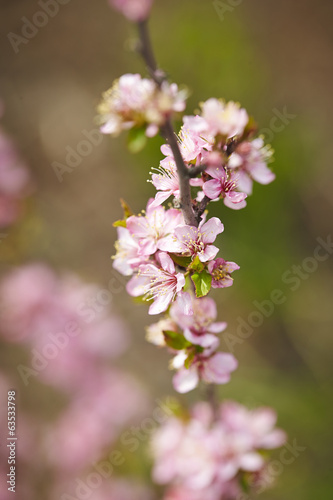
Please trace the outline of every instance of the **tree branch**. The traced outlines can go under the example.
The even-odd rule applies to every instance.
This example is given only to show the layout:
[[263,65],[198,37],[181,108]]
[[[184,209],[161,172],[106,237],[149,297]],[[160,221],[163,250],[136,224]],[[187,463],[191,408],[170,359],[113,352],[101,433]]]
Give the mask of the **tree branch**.
[[[180,196],[180,205],[184,218],[185,224],[186,224],[198,227],[198,223],[192,207],[191,188],[189,182],[189,171],[185,164],[180,151],[176,135],[173,128],[170,118],[169,117],[163,127],[161,127],[161,132],[171,148],[176,165],[179,180]],[[138,22],[138,28],[140,40],[140,52],[146,64],[148,70],[151,76],[160,88],[166,78],[164,72],[158,69],[152,46],[150,39],[147,21]]]

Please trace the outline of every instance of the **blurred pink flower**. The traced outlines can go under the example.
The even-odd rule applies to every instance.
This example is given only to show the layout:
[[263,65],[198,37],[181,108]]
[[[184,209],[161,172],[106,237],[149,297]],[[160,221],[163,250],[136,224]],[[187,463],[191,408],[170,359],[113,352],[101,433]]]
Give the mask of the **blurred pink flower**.
[[[281,447],[285,442],[285,435],[282,431],[274,429],[275,421],[273,410],[259,409],[252,413],[236,403],[226,403],[221,405],[219,412],[215,420],[211,406],[207,403],[199,403],[193,407],[190,419],[184,420],[173,416],[154,433],[152,441],[152,451],[155,461],[153,472],[153,478],[157,483],[169,485],[166,500],[199,500],[203,498],[211,500],[221,500],[221,498],[236,498],[239,491],[236,480],[239,472],[257,473],[265,467],[266,459],[258,452],[263,448],[262,444],[269,442],[271,448]],[[236,429],[231,423],[236,418]],[[273,432],[274,439],[270,438]],[[258,427],[260,436],[258,440]]]
[[213,97],[202,103],[202,116],[208,125],[207,132],[214,136],[219,135],[225,136],[228,138],[238,135],[238,136],[242,135],[249,119],[248,115],[245,109],[241,108],[239,104],[231,101],[226,103]]
[[153,0],[109,0],[110,5],[123,14],[128,19],[133,22],[138,22],[143,21],[148,18],[153,2]]

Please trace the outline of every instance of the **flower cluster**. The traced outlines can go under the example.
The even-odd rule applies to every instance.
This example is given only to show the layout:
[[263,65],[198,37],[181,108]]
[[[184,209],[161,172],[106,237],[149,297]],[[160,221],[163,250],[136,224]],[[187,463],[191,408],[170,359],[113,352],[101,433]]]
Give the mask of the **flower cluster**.
[[[91,466],[101,460],[116,442],[125,426],[135,423],[146,414],[149,407],[147,395],[138,382],[130,375],[109,364],[127,348],[129,341],[128,330],[123,320],[109,310],[105,301],[100,302],[101,289],[95,285],[83,283],[77,276],[67,273],[58,276],[51,268],[42,264],[31,264],[14,269],[4,277],[0,285],[0,298],[2,318],[1,334],[4,340],[22,345],[29,349],[30,359],[27,365],[19,364],[17,369],[25,387],[37,377],[40,382],[52,387],[67,402],[58,415],[53,415],[52,422],[38,422],[40,435],[38,440],[34,438],[35,426],[27,426],[23,417],[20,421],[20,458],[39,469],[43,466],[51,470],[56,482],[52,498],[57,499],[67,496],[72,492],[75,496],[76,478],[84,477]],[[95,498],[103,500],[115,498],[130,498],[136,495],[135,487],[126,482],[120,483],[113,479],[108,480]],[[143,492],[138,498],[149,498]],[[26,426],[30,442],[26,442]],[[0,388],[4,385],[0,374]],[[7,407],[3,404],[6,412],[3,416],[7,418]],[[0,481],[0,496],[2,486]]]
[[152,441],[152,451],[155,462],[153,477],[157,483],[168,485],[165,500],[198,500],[203,499],[218,500],[241,497],[240,479],[253,487],[260,482],[260,487],[269,482],[266,474],[267,460],[263,452],[284,445],[286,438],[285,433],[275,427],[276,415],[274,411],[268,408],[261,408],[251,411],[233,401],[221,404],[215,417],[210,406],[205,403],[196,404],[188,418],[172,417],[155,432]]
[[[202,168],[202,174],[198,177],[190,179],[191,185],[201,187],[197,194],[196,201],[201,201],[205,195],[210,200],[223,199],[225,205],[230,208],[237,209],[243,208],[247,205],[245,200],[252,192],[253,181],[263,184],[268,184],[274,180],[275,176],[267,165],[272,156],[272,151],[269,146],[265,146],[263,138],[254,136],[255,128],[246,111],[236,103],[211,98],[202,104],[202,112],[200,116],[185,116],[178,138],[179,146],[184,162],[189,169],[194,166]],[[155,198],[155,204],[163,203],[171,194],[179,200],[179,182],[177,176],[175,163],[170,146],[164,145],[161,149],[165,157],[160,163],[160,167],[152,175],[151,181],[158,191]]]
[[170,84],[165,81],[159,86],[151,79],[143,78],[138,74],[125,74],[115,81],[112,87],[104,93],[103,99],[98,108],[101,124],[102,122],[101,132],[105,134],[110,134],[116,136],[122,131],[134,128],[139,131],[144,129],[147,136],[151,137],[157,134],[159,127],[163,125],[168,117],[175,112],[182,112],[185,108],[186,91],[179,91],[177,84]]
[[[229,381],[231,372],[237,368],[237,362],[231,354],[216,352],[220,342],[217,335],[226,328],[226,323],[215,322],[217,315],[216,303],[206,296],[211,286],[217,288],[230,286],[232,282],[231,273],[238,268],[237,264],[216,257],[218,249],[214,244],[216,237],[224,230],[223,225],[216,216],[206,221],[202,220],[198,227],[185,225],[181,211],[177,209],[166,209],[160,205],[156,206],[153,200],[149,200],[145,213],[138,216],[131,215],[122,221],[118,221],[118,240],[116,244],[117,253],[114,257],[114,267],[123,274],[132,277],[127,284],[127,291],[131,296],[140,297],[152,302],[149,308],[149,314],[154,315],[168,312],[165,319],[150,327],[149,340],[158,345],[166,345],[175,356],[170,366],[178,371],[174,378],[174,386],[178,392],[186,392],[195,388],[200,380],[221,384]],[[191,290],[191,283],[196,291],[195,295]]]
[[[19,215],[21,210],[22,200],[28,195],[31,188],[31,181],[29,172],[25,165],[19,156],[12,142],[0,128],[0,228],[6,227],[15,222]],[[2,105],[0,101],[0,119],[2,115]]]

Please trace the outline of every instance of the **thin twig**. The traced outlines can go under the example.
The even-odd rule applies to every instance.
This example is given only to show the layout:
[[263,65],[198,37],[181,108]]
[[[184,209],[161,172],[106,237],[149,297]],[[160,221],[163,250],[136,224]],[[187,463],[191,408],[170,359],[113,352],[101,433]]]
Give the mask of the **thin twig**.
[[[169,118],[161,129],[161,132],[171,148],[176,165],[179,180],[180,198],[180,205],[184,218],[185,224],[186,224],[198,227],[198,222],[193,210],[192,205],[191,189],[189,181],[188,169],[185,164],[180,151],[176,135],[173,128],[170,118]],[[150,39],[147,21],[139,22],[138,26],[140,41],[140,52],[146,64],[148,70],[151,76],[157,84],[160,87],[165,79],[165,73],[158,69],[157,63],[155,58]]]

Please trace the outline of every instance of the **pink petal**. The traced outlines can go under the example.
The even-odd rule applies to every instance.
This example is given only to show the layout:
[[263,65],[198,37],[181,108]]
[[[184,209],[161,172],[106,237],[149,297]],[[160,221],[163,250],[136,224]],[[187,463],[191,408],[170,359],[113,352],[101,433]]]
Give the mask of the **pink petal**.
[[209,198],[213,200],[217,199],[220,195],[222,191],[222,186],[220,181],[216,179],[213,179],[208,181],[203,184],[203,191],[205,195]]
[[149,314],[152,315],[159,314],[165,311],[168,307],[173,298],[174,293],[171,291],[164,294],[159,295],[154,301],[151,305],[149,309]]
[[245,200],[238,203],[233,203],[227,196],[225,199],[224,197],[224,202],[225,206],[234,210],[238,210],[246,207],[247,204]]
[[218,234],[222,233],[224,229],[224,227],[221,221],[216,217],[212,217],[205,223],[201,226],[200,230],[202,234],[204,243],[213,243],[215,240]]
[[137,297],[145,294],[146,292],[146,288],[149,283],[149,279],[146,277],[135,275],[130,280],[127,284],[126,287],[127,293],[132,296]]
[[173,385],[176,391],[180,393],[186,393],[194,389],[198,385],[199,379],[198,373],[195,367],[192,367],[188,369],[184,368],[179,370],[173,378]]
[[247,196],[246,194],[241,192],[231,191],[226,194],[226,197],[229,198],[232,203],[238,203],[244,200]]
[[233,355],[228,353],[216,353],[204,363],[202,370],[202,376],[205,381],[208,382],[221,384],[226,383],[230,380],[230,373],[236,369],[238,365],[237,361]]
[[215,322],[210,325],[208,331],[215,334],[223,332],[227,327],[227,323],[225,322]]
[[199,254],[199,260],[202,262],[206,262],[210,260],[215,258],[219,250],[216,246],[212,245],[207,245],[202,254]]
[[261,184],[266,185],[270,183],[274,180],[276,176],[275,175],[267,166],[264,162],[260,162],[262,163],[257,163],[252,166],[250,171],[252,178],[256,181]]
[[157,256],[157,259],[160,263],[162,268],[167,272],[171,274],[174,274],[175,272],[175,268],[174,263],[170,256],[167,253],[163,252],[159,252]]
[[241,469],[252,472],[258,471],[259,470],[263,467],[264,463],[264,459],[257,453],[253,452],[253,453],[249,452],[241,456],[239,464]]

